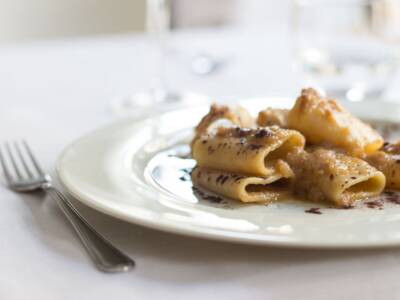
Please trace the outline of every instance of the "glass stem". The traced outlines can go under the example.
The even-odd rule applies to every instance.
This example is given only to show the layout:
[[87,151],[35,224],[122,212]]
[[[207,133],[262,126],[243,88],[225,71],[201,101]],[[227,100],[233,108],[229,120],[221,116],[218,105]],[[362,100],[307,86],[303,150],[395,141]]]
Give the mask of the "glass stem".
[[168,96],[168,89],[166,73],[167,65],[167,41],[169,33],[170,21],[169,0],[147,0],[147,22],[148,30],[152,36],[158,50],[157,57],[157,69],[156,87],[153,89],[154,93],[154,102],[163,102]]

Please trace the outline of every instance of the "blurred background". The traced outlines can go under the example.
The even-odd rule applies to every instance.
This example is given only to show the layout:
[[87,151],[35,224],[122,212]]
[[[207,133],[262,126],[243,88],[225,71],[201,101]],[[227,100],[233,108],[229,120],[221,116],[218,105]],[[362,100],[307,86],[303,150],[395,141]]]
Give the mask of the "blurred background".
[[[312,86],[331,96],[352,101],[397,99],[400,91],[395,85],[400,57],[400,0],[208,0],[8,0],[0,0],[0,49],[20,49],[34,45],[57,45],[74,41],[86,42],[86,49],[83,45],[81,51],[98,58],[85,58],[85,64],[92,59],[100,73],[104,72],[106,79],[102,78],[101,88],[108,88],[106,97],[118,99],[111,104],[117,112],[152,106],[156,103],[192,103],[209,98],[232,96],[276,95],[293,96],[304,86]],[[106,56],[102,47],[90,48],[100,41],[116,51]],[[104,54],[102,61],[97,56]],[[83,63],[82,72],[86,70]]]
[[[55,1],[49,0],[0,0],[0,42],[5,43],[79,36],[84,36],[127,33],[132,32],[143,32],[146,28],[146,0],[59,0]],[[171,25],[175,28],[210,26],[219,26],[233,24],[247,25],[276,24],[283,25],[282,21],[287,24],[290,4],[290,0],[275,1],[271,0],[220,0],[216,1],[210,0],[172,0],[171,5]]]

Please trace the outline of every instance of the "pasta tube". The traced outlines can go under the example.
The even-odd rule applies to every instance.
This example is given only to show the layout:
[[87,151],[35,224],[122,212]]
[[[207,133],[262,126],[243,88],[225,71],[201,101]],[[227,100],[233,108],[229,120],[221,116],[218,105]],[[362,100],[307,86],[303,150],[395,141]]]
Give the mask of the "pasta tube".
[[400,141],[395,142],[397,143],[385,144],[381,150],[371,154],[366,159],[371,165],[375,167],[379,170],[383,172],[386,178],[386,187],[393,189],[400,189]]
[[282,128],[288,128],[288,120],[289,110],[285,109],[281,109],[267,108],[267,109],[260,111],[257,118],[257,125],[264,127],[267,126],[271,126],[276,125]]
[[254,129],[228,128],[220,128],[216,134],[212,135],[204,135],[195,141],[192,150],[193,158],[197,161],[197,165],[203,168],[246,174],[254,176],[267,176],[275,173],[279,173],[285,177],[289,177],[291,173],[290,167],[284,162],[287,154],[297,148],[303,148],[305,143],[304,137],[299,132],[292,130],[282,129],[276,126]]
[[322,98],[314,89],[304,89],[291,110],[288,118],[289,128],[295,129],[301,132],[311,144],[321,144],[325,146],[330,146],[342,148],[351,155],[362,157],[379,149],[383,143],[382,137],[371,127],[352,115],[333,99]]
[[355,201],[379,195],[383,190],[385,186],[385,178],[384,174],[373,167],[363,160],[330,150],[318,148],[309,152],[301,151],[289,155],[288,161],[295,175],[293,181],[293,189],[296,193],[301,195],[312,201],[328,201],[338,206],[342,207],[351,206]]
[[195,186],[199,186],[218,194],[224,196],[247,203],[254,202],[270,203],[278,200],[288,193],[288,180],[276,173],[265,178],[255,177],[248,177],[234,173],[225,172],[197,167],[192,171],[192,180]]

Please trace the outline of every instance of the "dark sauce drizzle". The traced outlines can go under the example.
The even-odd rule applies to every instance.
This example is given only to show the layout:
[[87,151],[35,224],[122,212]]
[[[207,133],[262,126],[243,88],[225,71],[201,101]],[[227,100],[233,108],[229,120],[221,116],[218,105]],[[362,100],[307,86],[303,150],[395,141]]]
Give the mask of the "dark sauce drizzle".
[[181,172],[182,170],[183,175],[180,177],[178,178],[182,181],[191,181],[191,175],[192,169],[190,168],[183,168],[185,169],[180,169]]
[[392,203],[390,204],[400,205],[400,192],[392,191],[385,191],[379,196],[375,198],[368,201],[362,202],[364,206],[368,208],[381,210],[384,209],[386,203]]
[[224,198],[223,200],[221,197],[209,194],[193,186],[192,188],[195,195],[203,200],[206,200],[212,202],[210,203],[214,203],[219,204],[224,202]]
[[376,199],[378,200],[373,200],[364,202],[364,204],[367,208],[376,209],[382,210],[384,205],[383,201],[380,199]]
[[320,211],[320,208],[316,207],[312,208],[311,208],[307,210],[305,210],[306,213],[317,214],[319,215],[323,213]]

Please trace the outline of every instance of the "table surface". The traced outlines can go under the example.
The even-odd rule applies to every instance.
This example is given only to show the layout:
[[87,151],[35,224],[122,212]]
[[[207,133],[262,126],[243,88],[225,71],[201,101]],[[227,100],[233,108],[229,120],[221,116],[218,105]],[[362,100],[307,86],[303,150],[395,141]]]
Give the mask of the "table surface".
[[[184,237],[156,231],[123,222],[95,211],[76,202],[83,214],[96,228],[137,262],[136,270],[123,274],[103,274],[93,267],[75,234],[52,200],[42,195],[20,195],[0,187],[1,216],[0,221],[0,299],[226,299],[394,299],[400,296],[400,286],[398,282],[400,251],[396,249],[338,251],[300,250],[244,246]],[[76,138],[100,126],[113,122],[117,117],[110,109],[110,99],[150,87],[157,69],[154,62],[155,49],[145,37],[138,35],[67,40],[3,47],[0,51],[0,140],[25,138],[29,141],[46,169],[52,171],[59,153]],[[297,92],[301,84],[291,66],[287,34],[245,33],[232,30],[201,30],[177,33],[171,37],[172,51],[168,75],[169,85],[176,89],[188,89],[208,94],[216,98],[267,95],[291,96]],[[206,77],[193,75],[189,68],[190,58],[196,53],[205,51],[222,60],[221,69]]]

